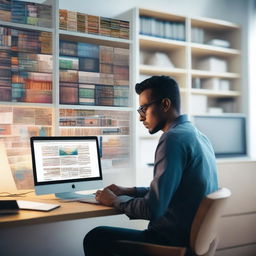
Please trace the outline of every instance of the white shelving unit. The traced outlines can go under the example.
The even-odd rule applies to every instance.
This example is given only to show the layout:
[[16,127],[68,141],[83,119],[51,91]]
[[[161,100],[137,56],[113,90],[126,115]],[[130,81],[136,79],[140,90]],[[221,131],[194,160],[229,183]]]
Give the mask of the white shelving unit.
[[[165,75],[174,77],[180,86],[182,104],[181,109],[182,113],[187,113],[192,120],[194,115],[212,115],[209,111],[210,107],[219,108],[218,100],[232,102],[234,108],[232,112],[224,112],[219,115],[245,115],[242,111],[241,103],[242,93],[241,60],[241,51],[240,47],[241,35],[239,26],[230,22],[206,18],[185,16],[179,15],[141,8],[135,8],[123,15],[131,18],[133,22],[134,33],[135,61],[136,82],[139,82],[153,75]],[[146,185],[148,181],[144,182],[144,175],[148,168],[148,164],[153,163],[154,159],[152,152],[144,152],[145,150],[150,151],[154,150],[161,134],[149,135],[146,129],[137,121],[136,125],[137,133],[136,137],[138,142],[136,144],[138,159],[136,168],[137,172],[136,178],[139,185]],[[183,24],[184,26],[182,34],[183,40],[178,39],[169,35],[169,39],[159,35],[161,28],[156,28],[158,21],[164,21],[164,24],[174,24],[173,31],[177,28],[177,24]],[[226,69],[203,69],[199,67],[200,61],[208,58],[212,58],[224,61]],[[204,88],[204,82],[210,79],[217,81],[224,80],[229,84],[229,88]],[[163,65],[156,60],[154,64],[151,58],[148,62],[148,56],[152,56],[160,52],[168,56],[172,65]],[[210,44],[209,40],[218,39],[229,43],[229,47],[222,47],[218,45]],[[194,107],[194,97],[203,98],[207,105]],[[195,40],[194,28],[201,31],[201,40]],[[194,87],[195,80],[200,80],[200,87]],[[145,20],[139,18],[145,16],[149,26],[145,28]],[[151,159],[145,159],[147,154],[152,155]]]

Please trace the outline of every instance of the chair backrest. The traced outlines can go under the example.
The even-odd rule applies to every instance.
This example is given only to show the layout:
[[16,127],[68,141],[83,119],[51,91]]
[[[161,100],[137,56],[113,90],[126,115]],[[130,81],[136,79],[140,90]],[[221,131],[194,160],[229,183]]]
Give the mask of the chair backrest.
[[226,188],[222,188],[217,191],[208,195],[204,198],[200,204],[192,224],[191,232],[190,237],[190,246],[192,250],[198,255],[204,255],[209,249],[211,244],[217,235],[217,230],[218,222],[222,214],[227,200],[231,195],[230,190]]

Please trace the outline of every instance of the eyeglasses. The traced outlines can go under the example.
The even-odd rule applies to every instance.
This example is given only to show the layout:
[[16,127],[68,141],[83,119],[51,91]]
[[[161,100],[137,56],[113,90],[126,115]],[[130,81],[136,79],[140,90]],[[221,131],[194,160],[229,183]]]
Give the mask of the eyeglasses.
[[153,101],[149,103],[142,105],[137,109],[137,111],[140,115],[141,116],[145,116],[147,109],[149,106],[158,102],[162,101],[162,99],[158,99],[158,100]]

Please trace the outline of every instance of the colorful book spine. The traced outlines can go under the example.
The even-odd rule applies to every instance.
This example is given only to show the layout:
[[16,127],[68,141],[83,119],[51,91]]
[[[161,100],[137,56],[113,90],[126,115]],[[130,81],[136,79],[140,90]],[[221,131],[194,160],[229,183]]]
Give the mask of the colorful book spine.
[[88,29],[87,21],[88,19],[86,14],[81,13],[77,12],[77,32],[86,33],[87,33]]
[[95,105],[95,85],[93,84],[80,84],[79,87],[79,103],[85,105]]
[[76,83],[60,83],[60,104],[78,104],[78,84]]
[[76,12],[69,11],[62,8],[59,12],[59,28],[64,30],[75,31],[83,33],[95,34],[110,37],[126,39],[129,39],[129,21],[127,21],[105,17],[103,17]]
[[62,9],[60,9],[59,12],[59,29],[63,30],[67,30],[67,12],[69,11]]

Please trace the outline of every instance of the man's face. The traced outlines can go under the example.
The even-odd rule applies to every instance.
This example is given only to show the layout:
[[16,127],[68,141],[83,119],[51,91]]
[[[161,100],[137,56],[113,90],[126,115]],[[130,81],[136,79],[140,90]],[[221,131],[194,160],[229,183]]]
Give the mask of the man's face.
[[139,96],[139,101],[140,109],[139,107],[140,116],[140,120],[149,131],[150,134],[153,134],[157,132],[163,128],[164,124],[163,112],[161,110],[161,100],[157,100],[153,98],[151,94],[152,94],[151,89],[145,89]]

